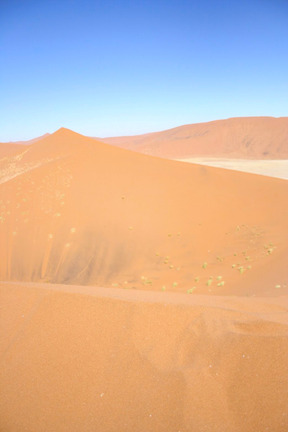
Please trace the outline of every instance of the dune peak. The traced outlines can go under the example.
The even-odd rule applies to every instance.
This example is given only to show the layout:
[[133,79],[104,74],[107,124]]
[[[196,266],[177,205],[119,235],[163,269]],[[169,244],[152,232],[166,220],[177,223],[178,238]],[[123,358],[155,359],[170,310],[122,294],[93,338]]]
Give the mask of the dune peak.
[[63,127],[60,128],[53,133],[53,135],[66,135],[64,136],[69,135],[78,135],[78,134],[70,129]]

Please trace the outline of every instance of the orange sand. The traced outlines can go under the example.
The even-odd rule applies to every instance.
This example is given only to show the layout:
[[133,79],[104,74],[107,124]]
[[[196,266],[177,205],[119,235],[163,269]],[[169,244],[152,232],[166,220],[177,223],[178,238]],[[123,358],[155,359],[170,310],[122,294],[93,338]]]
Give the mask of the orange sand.
[[1,306],[0,430],[4,432],[152,431],[211,432],[286,432],[288,428],[287,308],[288,259],[288,181],[157,158],[110,146],[65,129],[60,130],[29,145],[9,150],[0,158],[0,278]]
[[135,136],[100,138],[101,141],[117,146],[128,149],[151,155],[175,159],[197,157],[201,156],[209,157],[255,159],[288,159],[288,117],[277,118],[269,117],[250,117],[246,118],[234,118],[203,123],[186,125],[164,131]]
[[6,432],[38,431],[53,432],[121,431],[134,432],[206,431],[211,432],[249,432],[262,431],[285,432],[288,426],[288,390],[287,297],[271,298],[249,298],[197,296],[104,288],[12,284],[2,283],[1,288],[1,327],[4,337],[1,342],[0,403],[0,429]]
[[207,167],[154,158],[107,145],[63,129],[46,138],[22,149],[18,155],[7,159],[0,173],[0,255],[0,280],[37,281],[59,283],[110,286],[183,292],[193,288],[197,294],[210,293],[217,295],[275,295],[275,285],[281,285],[280,294],[288,282],[287,255],[288,201],[288,185],[286,181]]

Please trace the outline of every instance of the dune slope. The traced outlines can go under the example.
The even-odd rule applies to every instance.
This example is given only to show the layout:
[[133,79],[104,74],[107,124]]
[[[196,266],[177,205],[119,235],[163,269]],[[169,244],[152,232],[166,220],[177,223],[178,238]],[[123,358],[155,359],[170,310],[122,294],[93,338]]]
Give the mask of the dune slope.
[[0,239],[1,245],[0,280],[39,281],[58,283],[111,286],[186,292],[188,288],[198,293],[253,295],[280,295],[287,285],[287,244],[285,239],[288,223],[288,185],[285,181],[155,158],[112,147],[61,128],[54,134],[23,149],[6,161],[0,172]]
[[159,132],[135,136],[100,138],[101,141],[124,148],[147,154],[175,159],[199,157],[258,159],[288,159],[288,148],[287,144],[288,136],[288,118],[256,117],[249,117],[247,118],[234,118],[203,123],[186,125]]

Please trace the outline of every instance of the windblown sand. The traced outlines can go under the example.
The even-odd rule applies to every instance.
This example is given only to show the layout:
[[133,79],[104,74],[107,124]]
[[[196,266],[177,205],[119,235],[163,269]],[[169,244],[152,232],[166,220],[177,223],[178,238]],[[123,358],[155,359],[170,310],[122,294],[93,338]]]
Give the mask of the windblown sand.
[[20,146],[0,157],[0,268],[1,314],[0,430],[4,432],[152,431],[201,432],[286,432],[288,428],[288,266],[288,182],[284,180],[156,158],[113,147],[63,129],[25,147]]

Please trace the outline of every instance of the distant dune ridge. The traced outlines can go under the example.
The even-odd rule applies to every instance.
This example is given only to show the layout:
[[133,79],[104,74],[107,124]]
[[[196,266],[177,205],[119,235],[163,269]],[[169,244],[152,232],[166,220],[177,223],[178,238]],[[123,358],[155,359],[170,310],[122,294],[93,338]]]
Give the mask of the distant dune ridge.
[[219,120],[210,122],[186,125],[164,131],[134,136],[103,138],[98,138],[102,141],[113,145],[151,155],[171,158],[210,157],[254,159],[288,159],[288,117],[277,118],[269,117],[249,117],[245,118],[232,118],[225,120]]
[[[170,154],[159,144],[159,158],[110,145],[63,128],[28,144],[0,144],[0,288],[1,302],[0,325],[0,430],[4,432],[42,431],[49,432],[256,432],[261,431],[286,432],[288,428],[288,243],[288,181],[166,159]],[[255,156],[264,151],[285,159],[284,132],[288,119],[260,119],[262,137],[251,141],[238,152],[236,136],[231,140],[234,156],[246,150]],[[283,122],[273,148],[262,126],[270,122]],[[239,132],[243,139],[245,118]],[[213,141],[207,138],[206,150]],[[265,147],[259,145],[266,137]]]
[[[7,143],[4,144],[22,145],[29,145],[41,140],[44,138],[49,136],[50,134],[51,133],[46,133],[42,135],[32,139],[28,140],[15,141]],[[4,143],[0,143],[1,146]]]

